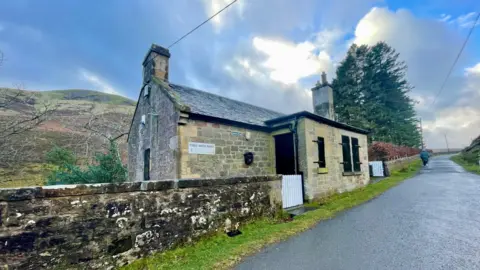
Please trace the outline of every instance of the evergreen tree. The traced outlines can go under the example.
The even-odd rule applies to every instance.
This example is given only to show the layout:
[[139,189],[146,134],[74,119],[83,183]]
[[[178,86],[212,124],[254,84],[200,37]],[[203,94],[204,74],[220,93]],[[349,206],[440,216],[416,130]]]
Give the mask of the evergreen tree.
[[95,158],[96,160],[95,164],[89,165],[84,169],[72,163],[66,162],[61,162],[59,168],[51,174],[47,180],[47,185],[62,184],[77,184],[100,183],[115,183],[127,181],[127,169],[122,163],[120,157],[117,144],[111,139],[108,153],[97,153]]
[[341,63],[336,72],[336,77],[333,81],[335,108],[339,121],[366,129],[371,131],[369,138],[371,140],[388,142],[400,145],[416,147],[421,146],[421,139],[417,124],[416,114],[414,108],[414,102],[407,94],[412,88],[405,78],[407,67],[405,63],[399,60],[399,53],[382,41],[370,47],[365,45],[359,46],[353,44],[350,48],[345,59]]

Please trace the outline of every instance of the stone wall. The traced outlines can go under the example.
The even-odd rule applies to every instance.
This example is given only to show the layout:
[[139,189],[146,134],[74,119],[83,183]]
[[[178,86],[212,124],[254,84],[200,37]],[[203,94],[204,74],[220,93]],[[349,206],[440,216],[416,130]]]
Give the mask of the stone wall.
[[406,166],[412,162],[413,161],[419,159],[419,155],[414,155],[416,156],[407,157],[394,160],[387,161],[386,163],[388,167],[388,169],[391,173],[394,170],[398,170],[405,166]]
[[[177,129],[179,117],[179,113],[174,104],[165,93],[166,89],[161,89],[162,85],[152,80],[152,82],[144,87],[141,92],[136,111],[133,119],[128,141],[129,151],[129,166],[128,168],[130,181],[144,181],[144,151],[150,148],[150,179],[160,180],[161,179],[173,179],[177,178],[177,140]],[[150,86],[150,93],[148,98],[144,97],[145,88]],[[144,114],[146,123],[141,125],[141,118]]]
[[[368,154],[367,137],[366,135],[344,130],[319,123],[309,119],[304,118],[299,121],[298,133],[299,139],[299,166],[304,175],[305,194],[308,199],[314,199],[335,192],[342,192],[366,185],[369,181]],[[343,158],[341,140],[341,135],[357,138],[359,139],[360,151],[361,172],[347,175],[343,174]],[[318,164],[313,162],[318,161],[318,151],[317,144],[312,141],[316,141],[318,137],[323,137],[325,141],[325,156],[327,173],[318,173]]]
[[281,176],[267,176],[167,181],[134,182],[118,184],[77,185],[11,189],[0,189],[0,264],[8,269],[50,269],[61,266],[65,269],[108,269],[125,264],[135,259],[152,252],[165,250],[185,242],[191,241],[203,235],[224,229],[227,218],[233,225],[240,221],[240,231],[244,221],[250,218],[270,214],[276,204],[281,204]]
[[[180,178],[212,177],[252,175],[261,175],[274,173],[274,159],[273,138],[269,133],[226,125],[221,124],[189,119],[186,125],[179,126],[180,156]],[[189,153],[189,142],[195,142],[215,144],[215,155],[193,154]],[[244,152],[254,152],[254,162],[250,165],[246,165],[244,161]],[[250,140],[245,138],[246,131],[250,133]]]

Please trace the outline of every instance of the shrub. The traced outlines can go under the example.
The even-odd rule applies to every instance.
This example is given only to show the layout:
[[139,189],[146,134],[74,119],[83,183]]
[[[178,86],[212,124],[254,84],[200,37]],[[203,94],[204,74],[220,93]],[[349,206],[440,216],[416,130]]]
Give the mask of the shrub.
[[76,163],[77,159],[74,153],[71,151],[62,147],[54,146],[51,150],[46,153],[46,159],[47,163],[48,163],[59,166],[63,166],[67,164],[71,164],[72,165]]
[[107,153],[97,153],[95,157],[95,165],[88,165],[86,169],[83,169],[76,165],[65,163],[57,170],[51,174],[47,181],[48,185],[57,184],[76,184],[99,183],[108,183],[125,182],[127,179],[127,169],[122,163],[119,155],[117,143],[111,142]]
[[402,146],[398,146],[390,143],[380,142],[373,142],[368,149],[369,160],[373,161],[375,160],[379,161],[384,160],[390,160],[398,158],[412,156],[420,154],[421,149],[417,148]]
[[468,163],[472,164],[476,164],[478,163],[480,151],[477,151],[473,150],[475,151],[465,152],[461,153],[461,158]]

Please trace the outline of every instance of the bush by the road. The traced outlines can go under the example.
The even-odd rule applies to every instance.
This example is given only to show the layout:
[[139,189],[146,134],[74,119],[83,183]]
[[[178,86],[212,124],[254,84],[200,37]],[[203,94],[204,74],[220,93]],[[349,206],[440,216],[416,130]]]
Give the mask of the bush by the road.
[[419,154],[421,149],[412,147],[400,146],[395,145],[390,143],[382,142],[373,142],[368,149],[369,160],[374,161],[391,160],[404,157],[414,156]]

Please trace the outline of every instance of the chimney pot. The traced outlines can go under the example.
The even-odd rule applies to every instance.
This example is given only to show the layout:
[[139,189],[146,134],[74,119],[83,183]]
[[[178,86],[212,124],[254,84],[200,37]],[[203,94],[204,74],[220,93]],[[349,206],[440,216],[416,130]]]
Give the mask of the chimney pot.
[[327,80],[327,76],[325,72],[323,71],[321,75],[322,86],[323,85],[324,85],[328,84]]
[[317,82],[315,87],[312,90],[312,94],[314,113],[323,117],[333,120],[335,120],[335,115],[333,103],[333,90],[327,81],[326,74],[325,72],[322,72],[321,77],[321,83]]

